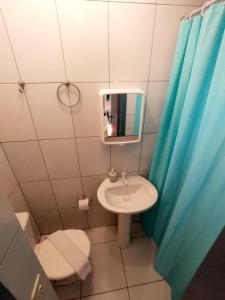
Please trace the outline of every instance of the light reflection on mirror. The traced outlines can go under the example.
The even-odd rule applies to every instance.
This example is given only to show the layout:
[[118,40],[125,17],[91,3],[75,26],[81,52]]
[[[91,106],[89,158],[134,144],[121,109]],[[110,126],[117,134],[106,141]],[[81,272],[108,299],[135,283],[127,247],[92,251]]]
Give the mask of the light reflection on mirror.
[[115,137],[131,137],[136,138],[139,136],[142,107],[143,98],[143,94],[135,93],[119,93],[117,94],[107,94],[103,95],[103,102],[104,124],[104,132],[106,138]]

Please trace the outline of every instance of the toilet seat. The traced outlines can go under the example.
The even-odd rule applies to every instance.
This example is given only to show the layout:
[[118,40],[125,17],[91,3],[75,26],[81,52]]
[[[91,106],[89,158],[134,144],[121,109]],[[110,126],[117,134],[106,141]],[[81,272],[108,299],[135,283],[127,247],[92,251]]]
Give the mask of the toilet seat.
[[[52,244],[47,238],[39,244],[37,244],[35,251],[40,262],[43,268],[49,279],[53,281],[57,281],[65,279],[76,274],[76,273],[69,263],[65,259],[61,254]],[[69,229],[71,230],[65,230],[63,231],[74,243],[88,258],[90,254],[90,242],[85,232],[80,230]]]

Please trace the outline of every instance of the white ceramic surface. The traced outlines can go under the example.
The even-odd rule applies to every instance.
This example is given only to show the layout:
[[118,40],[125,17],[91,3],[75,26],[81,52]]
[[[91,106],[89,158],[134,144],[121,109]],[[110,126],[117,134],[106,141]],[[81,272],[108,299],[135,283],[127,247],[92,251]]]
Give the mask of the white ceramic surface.
[[157,199],[158,195],[157,191],[152,183],[140,176],[128,176],[127,179],[128,183],[126,186],[120,178],[116,183],[111,183],[108,178],[103,181],[99,188],[97,193],[98,199],[101,205],[106,209],[115,213],[122,214],[130,214],[139,213],[144,211],[153,206]]

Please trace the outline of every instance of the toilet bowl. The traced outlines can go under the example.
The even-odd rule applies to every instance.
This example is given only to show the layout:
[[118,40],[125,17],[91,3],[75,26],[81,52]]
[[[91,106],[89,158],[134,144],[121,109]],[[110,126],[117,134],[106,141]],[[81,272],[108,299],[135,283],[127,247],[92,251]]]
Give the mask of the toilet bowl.
[[[33,249],[37,256],[39,261],[43,268],[47,276],[55,285],[68,284],[75,281],[79,279],[76,273],[72,267],[48,239],[40,239],[43,240],[39,243],[36,243],[34,235],[30,221],[30,217],[29,213],[25,212],[17,213],[16,212],[16,216],[30,243]],[[86,234],[83,230],[70,229],[63,231],[80,249],[88,258],[90,254],[90,242]]]

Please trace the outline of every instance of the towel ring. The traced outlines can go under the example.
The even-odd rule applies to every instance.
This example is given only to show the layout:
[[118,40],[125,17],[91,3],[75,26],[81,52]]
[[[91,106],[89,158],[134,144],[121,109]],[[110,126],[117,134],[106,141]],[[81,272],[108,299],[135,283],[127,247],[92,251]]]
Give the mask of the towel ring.
[[[66,81],[62,83],[58,86],[57,91],[57,97],[60,103],[65,106],[71,108],[75,106],[80,102],[81,98],[81,94],[79,88],[74,84],[68,81]],[[66,86],[67,90],[68,88],[68,92],[69,94],[69,90],[70,86],[71,86],[76,89],[76,90],[78,94],[77,96],[78,100],[73,104],[69,105],[63,102],[63,101],[60,97],[60,89],[62,86]]]

